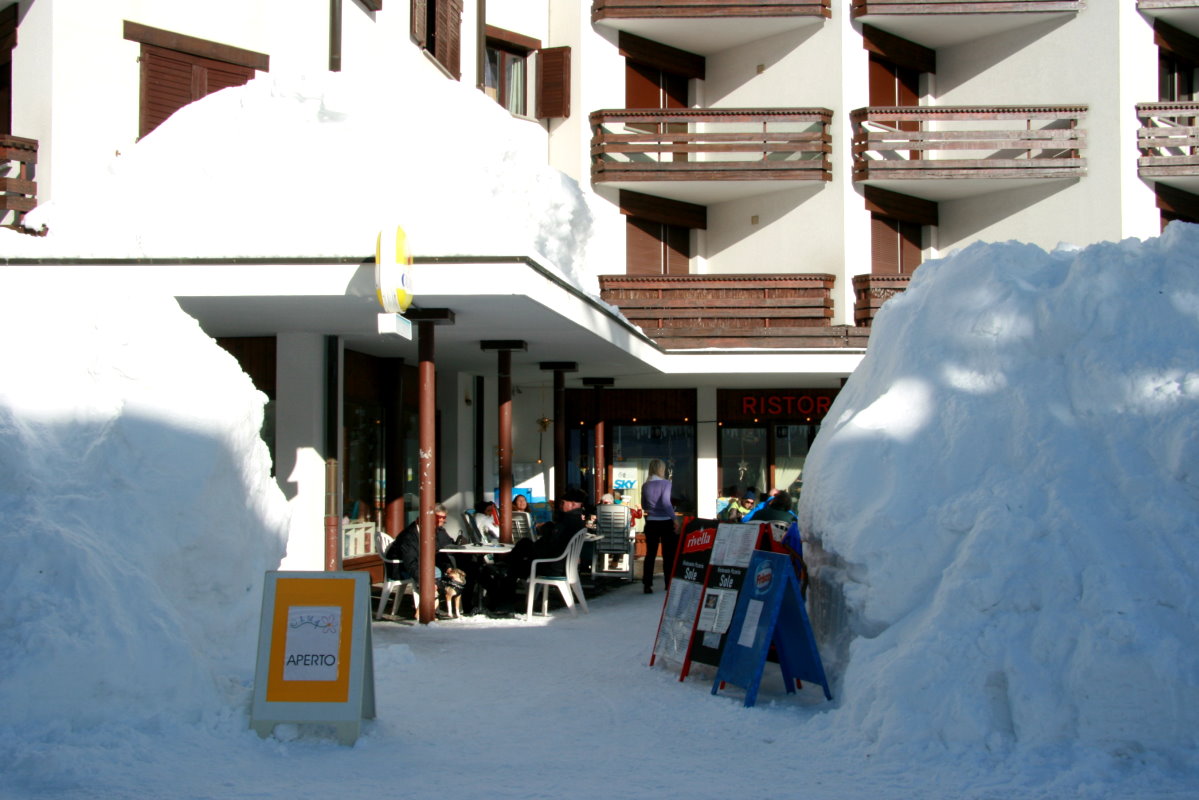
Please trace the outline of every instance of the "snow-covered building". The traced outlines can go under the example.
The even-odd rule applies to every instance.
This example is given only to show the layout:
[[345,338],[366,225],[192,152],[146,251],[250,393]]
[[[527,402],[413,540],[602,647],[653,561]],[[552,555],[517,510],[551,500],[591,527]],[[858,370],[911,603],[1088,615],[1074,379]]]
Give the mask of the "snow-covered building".
[[[684,512],[710,516],[724,487],[799,489],[807,449],[837,389],[860,361],[881,302],[904,287],[918,264],[974,242],[1016,239],[1047,247],[1155,235],[1168,219],[1199,220],[1195,85],[1199,54],[1199,4],[1192,0],[724,0],[34,0],[0,3],[0,133],[4,222],[45,235],[0,238],[0,265],[7,269],[56,269],[160,286],[232,353],[270,399],[266,434],[294,514],[287,567],[362,564],[363,542],[336,541],[328,522],[362,514],[393,530],[416,514],[423,465],[432,463],[437,497],[459,511],[486,495],[506,504],[512,486],[542,500],[570,486],[637,489],[650,458],[668,459]],[[408,232],[413,256],[410,339],[396,320],[380,320],[375,271],[376,234],[398,224]],[[352,116],[370,136],[338,138]],[[422,394],[437,408],[421,425]]]

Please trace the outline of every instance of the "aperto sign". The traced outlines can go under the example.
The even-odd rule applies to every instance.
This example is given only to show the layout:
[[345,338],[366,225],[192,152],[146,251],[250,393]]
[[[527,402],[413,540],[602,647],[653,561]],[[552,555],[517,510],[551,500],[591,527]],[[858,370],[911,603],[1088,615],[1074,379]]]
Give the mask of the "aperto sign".
[[837,389],[772,389],[752,390],[719,390],[718,395],[718,414],[721,422],[788,422],[794,424],[820,421],[827,413],[837,394]]

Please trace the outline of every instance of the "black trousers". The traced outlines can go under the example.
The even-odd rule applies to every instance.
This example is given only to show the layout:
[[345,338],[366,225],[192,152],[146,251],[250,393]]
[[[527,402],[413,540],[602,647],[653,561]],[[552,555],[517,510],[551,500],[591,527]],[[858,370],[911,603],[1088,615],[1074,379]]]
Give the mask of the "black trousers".
[[644,527],[644,533],[646,540],[646,553],[643,565],[643,585],[652,586],[654,563],[661,545],[665,586],[669,589],[678,541],[678,537],[674,520],[647,520]]

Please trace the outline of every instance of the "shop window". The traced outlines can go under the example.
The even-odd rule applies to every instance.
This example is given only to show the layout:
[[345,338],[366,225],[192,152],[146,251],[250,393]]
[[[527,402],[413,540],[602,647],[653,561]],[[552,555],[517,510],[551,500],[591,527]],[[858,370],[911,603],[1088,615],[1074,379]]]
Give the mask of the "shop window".
[[[641,506],[640,493],[648,474],[650,460],[659,459],[666,463],[667,476],[671,481],[677,512],[694,514],[696,506],[695,490],[696,484],[695,432],[694,425],[617,424],[609,426],[607,449],[609,459],[609,485],[622,493],[623,502]],[[594,446],[593,429],[589,424],[572,429],[568,438],[567,486],[579,486],[590,494],[594,481]]]
[[793,509],[798,502],[802,491],[804,466],[811,445],[819,429],[819,424],[790,424],[777,423],[751,426],[722,426],[721,431],[719,459],[721,494],[734,489],[739,496],[751,489],[760,495],[773,488],[784,490],[791,496]]

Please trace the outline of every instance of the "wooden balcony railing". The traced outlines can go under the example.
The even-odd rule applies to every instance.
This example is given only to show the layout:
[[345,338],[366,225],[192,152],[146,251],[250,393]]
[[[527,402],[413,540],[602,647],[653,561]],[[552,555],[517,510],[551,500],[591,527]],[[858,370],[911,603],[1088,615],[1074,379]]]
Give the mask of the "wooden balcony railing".
[[1086,115],[1086,106],[1024,107],[871,107],[852,111],[854,179],[1057,178],[1085,175],[1085,159],[1079,154],[1085,145],[1085,131],[1079,125]]
[[808,16],[831,17],[830,0],[592,0],[592,21],[613,18],[632,18],[765,17]]
[[1137,0],[1137,8],[1142,11],[1163,10],[1177,10],[1188,9],[1192,10],[1199,9],[1199,0]]
[[594,181],[701,180],[831,180],[830,110],[822,108],[792,109],[631,109],[596,111],[590,115],[592,131],[592,177]]
[[1199,103],[1189,102],[1140,103],[1136,107],[1141,126],[1137,135],[1139,152],[1138,171],[1142,177],[1151,178],[1178,176],[1199,176]]
[[12,219],[3,222],[16,226],[20,226],[26,213],[37,206],[37,191],[34,176],[34,170],[37,160],[38,144],[37,140],[5,135],[0,137],[0,220],[12,213]]
[[883,275],[865,274],[854,276],[853,283],[855,294],[855,324],[859,326],[870,326],[879,309],[890,298],[903,292],[907,288],[911,275]]
[[1083,6],[1083,0],[852,0],[851,13],[854,18],[874,14],[913,15],[924,14],[943,14],[1001,13],[1079,11]]
[[601,298],[620,308],[623,314],[664,347],[671,349],[761,347],[812,348],[865,347],[869,329],[829,325],[833,312],[832,291],[836,277],[828,274],[726,274],[718,275],[600,275]]

